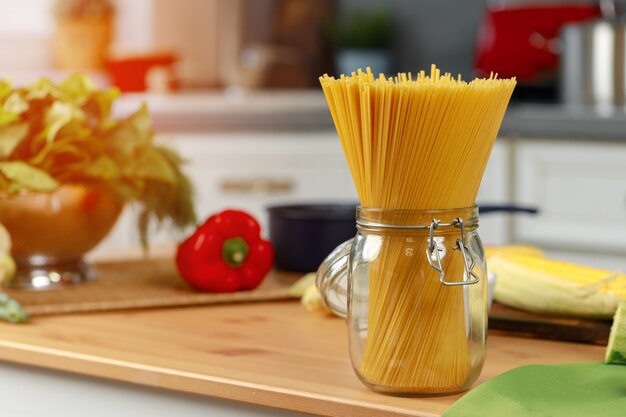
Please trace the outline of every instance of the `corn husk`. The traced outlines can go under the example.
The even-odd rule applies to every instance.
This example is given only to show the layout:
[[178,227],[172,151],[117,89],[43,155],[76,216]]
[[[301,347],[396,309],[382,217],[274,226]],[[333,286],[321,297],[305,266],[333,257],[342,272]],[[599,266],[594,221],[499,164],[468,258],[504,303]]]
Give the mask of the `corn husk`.
[[535,312],[581,317],[608,319],[613,316],[621,299],[626,301],[626,276],[621,272],[588,267],[534,255],[511,252],[503,252],[489,259],[488,268],[498,275],[494,295],[496,301],[517,308]]

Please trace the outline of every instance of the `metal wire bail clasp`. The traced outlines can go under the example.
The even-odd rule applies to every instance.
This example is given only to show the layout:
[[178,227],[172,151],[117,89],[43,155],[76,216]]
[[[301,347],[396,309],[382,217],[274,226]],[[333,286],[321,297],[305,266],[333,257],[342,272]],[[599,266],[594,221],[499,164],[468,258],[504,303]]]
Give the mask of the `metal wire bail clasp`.
[[[478,282],[479,278],[473,270],[475,262],[465,243],[465,232],[463,220],[459,217],[448,223],[442,223],[437,219],[433,219],[429,227],[429,245],[426,250],[426,256],[431,267],[439,273],[439,279],[442,284],[447,286],[470,285]],[[439,227],[453,227],[460,228],[461,237],[456,242],[455,250],[460,250],[464,261],[464,275],[462,281],[451,282],[445,280],[445,273],[442,266],[441,261],[440,251],[434,238],[434,232]]]

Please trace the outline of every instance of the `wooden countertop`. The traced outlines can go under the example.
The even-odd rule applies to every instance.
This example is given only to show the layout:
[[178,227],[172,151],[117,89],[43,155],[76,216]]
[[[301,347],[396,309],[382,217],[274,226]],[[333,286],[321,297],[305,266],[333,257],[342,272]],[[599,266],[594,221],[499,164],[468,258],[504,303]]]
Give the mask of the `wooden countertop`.
[[[27,325],[0,324],[0,360],[220,398],[326,416],[438,416],[460,396],[429,398],[405,398],[386,396],[370,391],[359,382],[349,363],[345,324],[341,319],[306,312],[296,301],[229,305],[144,311],[55,316],[37,318]],[[508,337],[491,333],[486,364],[478,383],[517,366],[533,363],[555,363],[602,360],[604,347]]]

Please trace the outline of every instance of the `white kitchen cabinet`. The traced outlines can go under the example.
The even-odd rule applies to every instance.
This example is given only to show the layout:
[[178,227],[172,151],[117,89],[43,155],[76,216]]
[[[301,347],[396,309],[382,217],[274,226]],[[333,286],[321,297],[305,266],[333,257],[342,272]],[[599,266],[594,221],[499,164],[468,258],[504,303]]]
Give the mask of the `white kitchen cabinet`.
[[[188,162],[184,169],[194,183],[196,190],[196,209],[200,221],[213,213],[228,208],[235,208],[248,211],[261,221],[263,229],[267,231],[267,207],[274,204],[310,202],[358,202],[357,196],[341,146],[335,131],[320,131],[274,132],[220,132],[176,134],[161,135],[158,140],[177,149]],[[136,247],[139,242],[135,226],[136,213],[129,207],[123,214],[111,234],[91,255],[95,257],[126,247]],[[170,232],[162,231],[151,235],[151,243],[156,245],[176,240]]]
[[531,218],[518,218],[515,222],[515,240],[541,243],[551,246],[599,252],[626,253],[626,145],[613,143],[526,140],[516,143],[515,193],[517,201],[538,206],[541,211],[538,216]]
[[[626,268],[626,144],[606,142],[499,138],[494,147],[477,198],[478,204],[499,204],[514,203],[539,207],[539,215],[493,213],[480,215],[480,235],[487,246],[514,242],[536,244],[563,258],[609,268]],[[211,214],[226,208],[239,208],[250,212],[258,218],[267,234],[267,205],[303,202],[357,202],[357,195],[338,139],[334,130],[292,131],[174,133],[160,136],[158,140],[177,149],[189,163],[184,167],[196,186],[198,216],[201,221]],[[135,224],[136,213],[127,208],[110,236],[89,256],[104,257],[112,253],[119,254],[139,245]],[[151,234],[151,243],[156,246],[175,243],[180,237],[165,231]]]
[[[333,130],[279,132],[219,132],[185,133],[160,135],[158,140],[177,149],[188,162],[184,168],[196,187],[196,208],[200,220],[220,210],[227,208],[239,208],[250,212],[260,220],[265,232],[268,223],[266,207],[273,204],[304,202],[358,202],[351,176],[337,135]],[[479,202],[490,203],[505,203],[510,201],[510,144],[506,141],[498,141],[493,150],[479,193]],[[139,241],[135,225],[136,211],[131,207],[127,207],[111,234],[89,256],[93,258],[104,257],[114,254],[118,257],[131,248],[137,248]],[[509,241],[510,221],[508,215],[494,213],[481,217],[481,235],[486,244],[503,244]],[[151,234],[151,244],[155,246],[175,242],[177,238],[166,230]]]
[[197,192],[197,207],[199,216],[203,218],[218,210],[229,207],[239,208],[249,211],[266,224],[266,207],[271,204],[318,201],[357,201],[356,193],[336,132],[275,132],[227,134],[222,136],[201,134],[176,135],[162,139],[173,144],[189,162],[186,170],[194,182]]
[[[483,176],[477,199],[478,204],[510,204],[512,200],[511,183],[512,179],[511,177],[512,171],[511,167],[512,153],[511,143],[505,139],[498,139],[495,144]],[[511,238],[511,214],[495,212],[487,214],[480,215],[479,233],[484,244],[489,245],[499,245],[509,243]]]

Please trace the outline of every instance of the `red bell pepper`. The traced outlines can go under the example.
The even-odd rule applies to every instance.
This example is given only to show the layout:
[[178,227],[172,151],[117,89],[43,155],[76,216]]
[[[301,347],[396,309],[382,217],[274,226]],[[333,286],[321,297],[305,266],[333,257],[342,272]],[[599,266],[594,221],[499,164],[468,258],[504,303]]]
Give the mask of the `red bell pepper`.
[[263,280],[273,265],[274,257],[273,245],[260,237],[260,225],[253,217],[243,211],[233,210],[226,210],[210,217],[189,237],[179,245],[176,257],[176,263],[181,276],[188,284],[198,291],[215,292],[233,292],[241,290],[251,290],[257,287]]

